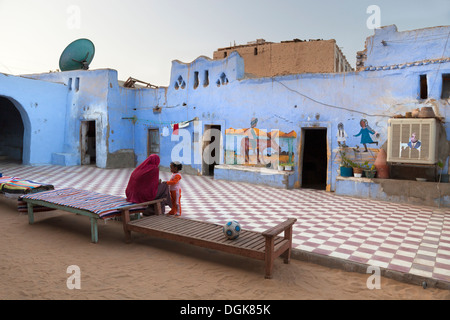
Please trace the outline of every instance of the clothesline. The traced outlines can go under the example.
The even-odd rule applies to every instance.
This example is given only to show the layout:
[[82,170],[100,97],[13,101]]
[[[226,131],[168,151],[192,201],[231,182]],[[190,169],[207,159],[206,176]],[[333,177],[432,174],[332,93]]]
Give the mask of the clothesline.
[[131,117],[124,117],[121,119],[126,120],[133,120],[134,123],[138,122],[137,121],[150,123],[156,125],[172,125],[170,126],[177,124],[188,123],[199,119],[197,117],[191,120],[183,121],[157,121],[144,119],[140,119],[135,116]]

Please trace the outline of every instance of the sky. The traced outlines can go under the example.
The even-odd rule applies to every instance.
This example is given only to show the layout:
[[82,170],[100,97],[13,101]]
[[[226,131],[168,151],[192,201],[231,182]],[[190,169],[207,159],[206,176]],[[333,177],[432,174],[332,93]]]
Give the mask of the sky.
[[365,39],[374,34],[374,27],[396,24],[399,32],[437,26],[450,25],[450,0],[243,0],[80,0],[0,0],[0,72],[15,75],[50,72],[59,69],[59,58],[64,49],[73,41],[82,38],[90,39],[95,44],[95,56],[90,66],[90,70],[108,68],[118,70],[119,81],[132,77],[159,86],[169,86],[172,60],[190,63],[200,56],[212,57],[217,48],[246,44],[257,39],[275,42],[296,39],[335,39],[350,64],[355,67],[357,51],[364,50]]

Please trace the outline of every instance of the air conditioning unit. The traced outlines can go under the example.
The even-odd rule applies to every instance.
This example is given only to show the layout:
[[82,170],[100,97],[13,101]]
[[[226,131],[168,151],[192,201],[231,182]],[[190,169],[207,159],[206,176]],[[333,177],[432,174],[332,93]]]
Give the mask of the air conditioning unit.
[[421,164],[437,164],[437,122],[435,118],[422,118],[402,119],[390,119],[388,122],[388,140],[387,161],[391,162]]

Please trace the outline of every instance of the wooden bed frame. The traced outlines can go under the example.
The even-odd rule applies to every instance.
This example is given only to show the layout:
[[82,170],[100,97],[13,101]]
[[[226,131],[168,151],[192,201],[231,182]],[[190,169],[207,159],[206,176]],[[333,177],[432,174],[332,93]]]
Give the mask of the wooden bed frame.
[[[91,225],[91,240],[94,244],[98,242],[98,219],[104,219],[92,210],[87,209],[82,206],[77,207],[67,204],[65,204],[63,200],[62,203],[57,203],[54,200],[46,198],[46,192],[42,192],[22,197],[21,200],[27,203],[27,208],[29,224],[34,224],[34,206],[50,208],[73,213],[89,217]],[[120,216],[122,208],[126,208],[128,212],[134,209],[133,213],[143,212],[148,206],[153,205],[156,213],[161,214],[161,209],[160,202],[164,201],[163,199],[159,199],[142,203],[118,207],[104,208],[105,209],[117,209],[117,216]],[[97,193],[92,192],[90,194],[101,195]],[[66,188],[72,190],[76,191],[76,189]],[[126,202],[125,197],[122,202]],[[90,201],[91,203],[95,203],[95,201]],[[85,207],[89,207],[91,205],[86,205]],[[54,190],[55,192],[60,190]],[[85,202],[89,204],[89,201]],[[109,219],[112,216],[108,216]]]
[[[262,232],[251,231],[243,229],[237,239],[233,240],[226,239],[223,233],[221,225],[174,216],[164,215],[155,215],[132,221],[130,221],[130,213],[128,208],[123,208],[122,215],[122,219],[126,242],[131,243],[131,231],[145,234],[156,237],[190,244],[198,246],[265,261],[265,278],[269,279],[272,278],[274,260],[279,256],[283,255],[285,264],[290,262],[292,246],[292,229],[296,219],[290,218],[274,227]],[[277,236],[284,231],[284,237]]]

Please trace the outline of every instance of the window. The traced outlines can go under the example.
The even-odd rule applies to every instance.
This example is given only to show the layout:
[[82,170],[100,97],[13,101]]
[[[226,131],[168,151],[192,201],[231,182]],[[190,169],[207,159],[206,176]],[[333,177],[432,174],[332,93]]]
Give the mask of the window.
[[203,86],[206,87],[209,85],[209,72],[210,71],[206,70],[204,72],[204,77]]
[[420,99],[427,99],[428,97],[428,93],[427,76],[425,75],[420,75]]
[[78,92],[80,88],[80,79],[78,76],[75,80],[75,90]]
[[255,56],[258,55],[258,49],[256,46],[254,49],[254,54]]
[[222,73],[220,76],[220,82],[223,86],[224,85],[228,84],[229,80],[228,82],[228,78],[227,78],[225,73]]
[[177,81],[174,85],[175,89],[178,90],[181,86],[181,89],[183,89],[187,86],[186,85],[185,81],[184,81],[182,76],[180,75],[177,80]]
[[194,84],[193,88],[196,89],[199,85],[199,73],[200,72],[196,71],[194,73]]
[[442,74],[442,90],[441,99],[449,99],[450,97],[450,74]]
[[224,58],[228,57],[227,56],[227,52],[225,50],[224,54]]

